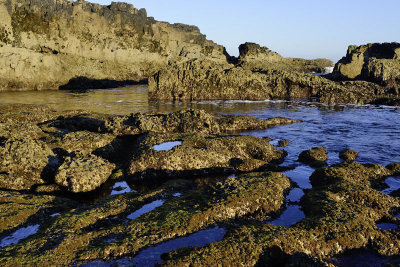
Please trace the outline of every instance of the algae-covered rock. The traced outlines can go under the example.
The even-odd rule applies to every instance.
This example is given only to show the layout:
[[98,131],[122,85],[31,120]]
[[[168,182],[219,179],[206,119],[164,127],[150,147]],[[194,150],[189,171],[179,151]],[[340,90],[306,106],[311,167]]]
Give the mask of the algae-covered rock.
[[43,179],[45,168],[51,165],[55,159],[55,155],[47,145],[41,141],[32,139],[28,137],[21,139],[8,139],[4,138],[0,143],[0,187],[7,189],[24,190],[29,190],[33,185],[45,183]]
[[115,166],[115,165],[101,158],[91,154],[84,154],[80,152],[73,152],[70,156],[66,157],[63,164],[59,168],[55,177],[55,182],[59,185],[65,187],[70,191],[74,193],[87,192],[95,190],[109,178]]
[[390,169],[391,175],[394,175],[399,176],[400,174],[400,163],[391,163],[386,166],[386,167],[389,171]]
[[[216,183],[200,189],[191,189],[187,183],[178,183],[174,185],[165,185],[155,190],[140,196],[134,193],[112,197],[98,203],[69,210],[49,221],[43,230],[30,239],[21,241],[19,245],[0,250],[0,262],[5,265],[22,264],[39,264],[50,265],[56,263],[62,265],[80,264],[97,259],[107,260],[111,257],[121,257],[136,254],[145,247],[154,245],[170,239],[187,235],[208,227],[217,223],[222,223],[235,218],[242,218],[256,214],[262,218],[278,211],[284,203],[284,193],[290,186],[290,180],[282,173],[255,173],[224,179]],[[128,215],[157,199],[164,199],[163,205],[132,220],[126,220]],[[181,190],[182,196],[173,198],[171,190]],[[114,238],[109,242],[110,237]]]
[[341,151],[339,154],[339,158],[340,158],[346,162],[351,162],[355,160],[358,157],[359,153],[357,151],[349,149],[348,149]]
[[377,227],[376,223],[384,219],[390,219],[393,223],[400,224],[398,220],[392,216],[393,209],[397,209],[400,205],[398,200],[371,188],[371,180],[383,179],[389,172],[382,166],[371,164],[344,163],[317,170],[313,175],[311,180],[313,188],[306,191],[301,203],[307,217],[290,228],[278,227],[272,225],[249,222],[233,228],[228,231],[223,240],[211,244],[202,248],[189,248],[168,253],[163,264],[167,266],[212,265],[224,265],[234,262],[239,265],[252,266],[257,264],[262,265],[272,265],[278,262],[283,264],[292,262],[295,258],[297,263],[304,260],[308,265],[323,266],[331,257],[354,249],[367,247],[372,248],[381,255],[398,255],[400,251],[400,242],[396,232],[384,230]]
[[[133,158],[130,163],[128,173],[130,175],[139,175],[143,177],[154,175],[172,176],[191,175],[201,175],[221,172],[237,169],[245,171],[252,171],[270,162],[276,161],[280,161],[285,157],[285,152],[274,148],[268,141],[257,137],[249,136],[231,136],[206,138],[196,135],[183,138],[181,144],[166,151],[156,151],[150,148],[148,144],[144,140],[145,146]],[[174,140],[165,140],[168,141],[176,141]],[[147,137],[152,139],[152,136]]]
[[326,161],[328,160],[328,154],[327,150],[323,147],[315,147],[310,150],[306,150],[300,153],[298,160],[301,162],[314,166],[318,167],[321,166],[326,165]]
[[270,128],[270,127],[295,123],[301,121],[279,117],[263,120],[250,116],[224,116],[224,117],[213,115],[205,111],[201,110],[188,109],[170,113],[159,113],[155,114],[147,113],[138,113],[123,117],[115,117],[108,119],[105,123],[105,127],[107,131],[117,134],[139,134],[147,132],[160,133],[190,133],[215,135],[225,132],[230,132]]
[[226,100],[234,99],[245,100],[288,99],[313,98],[325,103],[351,103],[366,104],[382,98],[393,99],[399,95],[394,93],[388,88],[382,87],[374,83],[364,82],[335,82],[322,77],[304,73],[271,69],[261,69],[257,70],[247,69],[239,65],[235,65],[222,61],[200,58],[174,64],[162,69],[149,78],[149,95],[150,99],[181,101],[202,100],[213,100],[217,99]]

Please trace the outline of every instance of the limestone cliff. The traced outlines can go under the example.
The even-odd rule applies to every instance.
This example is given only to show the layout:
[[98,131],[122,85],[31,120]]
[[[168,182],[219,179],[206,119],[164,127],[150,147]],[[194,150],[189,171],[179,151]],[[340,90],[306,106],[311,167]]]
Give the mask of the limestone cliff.
[[159,22],[148,16],[145,9],[137,10],[133,5],[122,3],[112,3],[108,7],[79,0],[74,2],[66,0],[0,0],[0,90],[51,89],[57,89],[71,80],[78,77],[83,77],[87,79],[119,81],[139,81],[148,77],[161,68],[167,65],[170,60],[177,61],[183,58],[206,57],[225,58],[225,51],[223,47],[207,40],[205,35],[201,34],[197,27],[180,24],[171,24],[164,22]]
[[374,82],[385,85],[395,82],[396,83],[400,83],[400,43],[374,43],[360,46],[349,46],[346,56],[341,59],[335,66],[333,74],[336,79],[359,79]]

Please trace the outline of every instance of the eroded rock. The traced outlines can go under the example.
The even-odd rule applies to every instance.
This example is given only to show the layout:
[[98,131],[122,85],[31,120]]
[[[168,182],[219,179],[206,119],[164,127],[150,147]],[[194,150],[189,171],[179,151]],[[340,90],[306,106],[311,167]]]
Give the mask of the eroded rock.
[[23,139],[3,139],[0,144],[0,187],[6,189],[25,190],[29,190],[33,185],[45,183],[44,177],[44,172],[46,167],[52,164],[52,160],[55,159],[55,155],[51,149],[43,142],[27,137]]
[[143,177],[155,175],[169,176],[194,175],[203,175],[235,170],[246,171],[252,171],[270,162],[274,162],[281,161],[287,154],[283,151],[275,149],[268,141],[257,137],[247,136],[204,137],[196,135],[182,138],[182,144],[175,147],[168,151],[154,151],[151,147],[159,142],[174,141],[159,137],[149,135],[146,140],[142,141],[142,147],[129,164],[128,174],[130,175]]
[[310,150],[306,150],[300,153],[298,160],[301,162],[308,164],[308,165],[318,167],[326,165],[326,161],[328,160],[328,154],[327,150],[323,147],[315,147]]
[[55,177],[55,182],[59,185],[74,193],[88,192],[94,190],[102,185],[110,176],[115,167],[115,165],[101,158],[91,154],[84,154],[80,152],[74,152],[64,159],[64,163],[59,168]]
[[348,149],[341,151],[339,154],[339,158],[340,158],[346,162],[351,162],[355,160],[358,157],[359,153],[357,151],[349,149]]

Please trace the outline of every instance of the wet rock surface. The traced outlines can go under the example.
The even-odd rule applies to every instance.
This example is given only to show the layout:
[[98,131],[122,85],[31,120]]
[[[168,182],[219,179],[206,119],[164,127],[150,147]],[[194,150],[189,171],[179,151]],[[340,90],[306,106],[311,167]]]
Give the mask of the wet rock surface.
[[[233,262],[243,265],[300,264],[326,267],[335,257],[353,249],[368,248],[385,257],[400,254],[399,228],[400,220],[396,216],[400,208],[400,201],[394,192],[390,196],[379,191],[387,178],[398,173],[396,162],[385,167],[376,164],[342,163],[315,170],[305,165],[292,167],[276,165],[286,153],[269,144],[270,139],[238,134],[238,131],[260,129],[297,122],[286,118],[258,119],[246,116],[216,116],[202,111],[188,110],[171,113],[153,113],[124,116],[93,114],[82,112],[60,112],[42,109],[33,117],[26,113],[34,107],[19,105],[14,110],[0,106],[0,121],[9,130],[6,121],[14,123],[18,129],[27,129],[24,139],[35,148],[42,144],[54,159],[51,169],[45,164],[45,181],[33,172],[30,178],[39,177],[30,188],[35,194],[5,186],[0,193],[0,241],[7,245],[0,247],[0,264],[5,266],[22,265],[82,265],[93,262],[108,264],[119,261],[131,263],[144,252],[208,229],[221,229],[223,234],[216,240],[201,243],[201,247],[176,246],[177,250],[170,247],[162,257],[162,265],[170,266],[209,265],[229,265]],[[289,225],[275,223],[293,208],[302,213],[302,217]],[[109,186],[108,193],[91,201],[82,197],[82,192]],[[1,128],[0,151],[13,136]],[[296,182],[301,168],[307,168],[306,186]],[[154,146],[173,141],[179,141],[168,149],[157,151]],[[317,152],[313,159],[324,160]],[[175,176],[182,171],[188,175]],[[219,167],[222,171],[211,172]],[[2,154],[1,161],[8,158]],[[207,177],[212,173],[221,175]]]
[[261,69],[247,69],[239,64],[235,65],[222,60],[217,60],[205,58],[200,58],[174,64],[162,69],[149,78],[149,95],[151,99],[180,101],[221,99],[226,100],[236,99],[243,100],[290,99],[308,99],[312,98],[325,103],[350,103],[359,104],[376,103],[397,105],[398,90],[367,81],[348,81],[336,82],[321,76],[293,71],[287,71],[273,68]]
[[348,149],[341,151],[339,154],[339,158],[340,158],[346,162],[350,162],[355,161],[359,154],[357,151],[349,149]]
[[328,160],[328,151],[323,147],[315,147],[311,149],[301,152],[298,158],[299,161],[315,167],[320,167],[326,165],[326,161]]

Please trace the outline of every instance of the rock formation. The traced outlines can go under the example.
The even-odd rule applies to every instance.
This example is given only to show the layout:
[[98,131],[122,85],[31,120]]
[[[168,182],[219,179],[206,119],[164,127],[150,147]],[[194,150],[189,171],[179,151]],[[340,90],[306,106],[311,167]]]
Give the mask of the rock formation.
[[[58,89],[61,85],[68,89],[77,86],[84,87],[88,84],[97,87],[112,86],[114,81],[134,82],[145,79],[162,67],[167,65],[169,60],[179,61],[183,57],[189,58],[207,56],[207,57],[226,58],[224,48],[207,40],[205,35],[201,34],[197,27],[180,24],[171,24],[164,22],[158,22],[151,17],[147,17],[146,10],[142,9],[138,10],[129,4],[114,2],[109,6],[103,6],[80,0],[74,2],[65,0],[27,0],[0,0],[0,90],[25,90]],[[70,81],[72,86],[67,86]]]
[[340,79],[359,79],[373,82],[385,85],[392,83],[400,84],[400,43],[373,43],[371,44],[356,46],[349,46],[348,48],[347,55],[340,60],[335,66],[333,75]]
[[277,53],[270,50],[266,47],[262,47],[258,44],[254,43],[244,43],[239,46],[239,54],[238,62],[240,66],[246,69],[254,70],[261,69],[261,70],[270,69],[289,71],[309,72],[324,73],[328,70],[327,69],[333,66],[333,62],[327,59],[321,59],[309,60],[298,58],[287,58],[283,57]]

